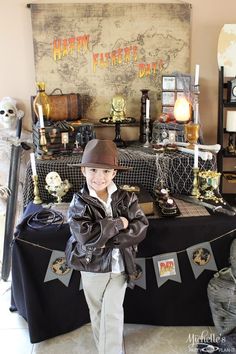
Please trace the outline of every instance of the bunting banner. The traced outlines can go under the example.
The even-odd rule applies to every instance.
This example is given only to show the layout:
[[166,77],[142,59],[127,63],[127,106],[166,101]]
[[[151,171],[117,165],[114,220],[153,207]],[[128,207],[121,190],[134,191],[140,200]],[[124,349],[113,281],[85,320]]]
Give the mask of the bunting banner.
[[72,273],[72,269],[67,266],[66,262],[65,253],[61,251],[55,250],[53,250],[49,261],[48,266],[44,280],[44,282],[47,282],[56,279],[60,280],[64,285],[68,287]]
[[[158,255],[152,257],[140,258],[135,259],[135,262],[142,268],[142,274],[140,278],[135,281],[135,285],[136,285],[146,290],[147,287],[146,282],[146,260],[152,260],[153,262],[158,287],[161,287],[169,279],[181,283],[182,283],[177,255],[186,251],[196,280],[204,270],[218,271],[213,252],[211,247],[211,243],[224,237],[232,235],[232,233],[236,231],[236,229],[233,229],[207,242],[196,244],[186,249],[175,252]],[[56,279],[60,280],[65,286],[68,286],[70,281],[73,270],[67,266],[66,262],[65,253],[61,251],[55,250],[21,239],[17,239],[17,241],[42,249],[44,251],[50,252],[51,254],[44,280],[46,282]],[[80,278],[79,287],[79,291],[83,289],[82,278]]]
[[181,279],[178,261],[177,254],[178,253],[165,253],[167,254],[163,254],[152,257],[157,281],[158,287],[161,287],[168,279],[181,283]]
[[186,249],[191,266],[195,277],[196,279],[205,269],[209,270],[218,271],[215,260],[210,243],[211,242],[204,242],[190,247]]

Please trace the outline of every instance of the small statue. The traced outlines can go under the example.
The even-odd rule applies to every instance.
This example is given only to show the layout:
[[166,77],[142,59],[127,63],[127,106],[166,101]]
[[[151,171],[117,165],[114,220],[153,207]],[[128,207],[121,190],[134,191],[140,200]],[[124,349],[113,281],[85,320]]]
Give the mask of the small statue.
[[124,97],[121,95],[118,94],[113,97],[112,102],[110,114],[111,119],[112,117],[112,122],[120,122],[125,119],[126,113],[126,105]]
[[57,203],[61,203],[62,199],[62,198],[69,190],[72,186],[67,179],[63,181],[62,181],[60,176],[57,172],[53,171],[49,173],[48,173],[45,179],[47,184],[46,185],[45,187],[49,193],[50,194],[55,197],[57,198]]

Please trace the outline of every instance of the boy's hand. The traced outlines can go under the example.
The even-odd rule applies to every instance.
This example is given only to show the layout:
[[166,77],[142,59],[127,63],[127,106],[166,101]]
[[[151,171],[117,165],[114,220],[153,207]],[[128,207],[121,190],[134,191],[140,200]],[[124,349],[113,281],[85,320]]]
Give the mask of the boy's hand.
[[129,223],[128,221],[125,217],[121,216],[120,217],[121,221],[122,220],[124,228],[125,229],[128,227]]

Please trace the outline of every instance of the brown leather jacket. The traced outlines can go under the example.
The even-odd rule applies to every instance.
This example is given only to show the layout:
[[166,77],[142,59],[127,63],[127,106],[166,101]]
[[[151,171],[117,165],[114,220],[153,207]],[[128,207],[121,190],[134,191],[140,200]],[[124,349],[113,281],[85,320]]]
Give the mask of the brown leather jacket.
[[[68,220],[71,232],[71,236],[67,243],[66,252],[67,263],[71,268],[85,271],[102,273],[111,271],[112,263],[112,248],[119,248],[124,261],[125,271],[129,278],[135,277],[136,269],[134,259],[138,243],[139,243],[145,238],[148,225],[148,220],[140,208],[135,193],[131,193],[118,189],[112,194],[112,200],[111,205],[113,213],[113,217],[108,217],[103,206],[98,199],[90,196],[86,184],[84,188],[81,192],[74,194],[68,213]],[[119,216],[125,216],[129,220],[129,225],[127,229],[123,229],[123,224]]]

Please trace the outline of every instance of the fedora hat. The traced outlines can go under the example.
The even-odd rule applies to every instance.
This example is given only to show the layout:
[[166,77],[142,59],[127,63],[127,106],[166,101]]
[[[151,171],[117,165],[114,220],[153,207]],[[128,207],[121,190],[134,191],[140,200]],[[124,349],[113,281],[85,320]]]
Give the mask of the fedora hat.
[[121,166],[118,163],[118,153],[116,145],[112,140],[108,140],[92,139],[86,145],[83,154],[82,158],[81,163],[77,164],[71,164],[70,166],[90,167],[99,168],[109,169],[122,170],[129,170],[129,167]]

